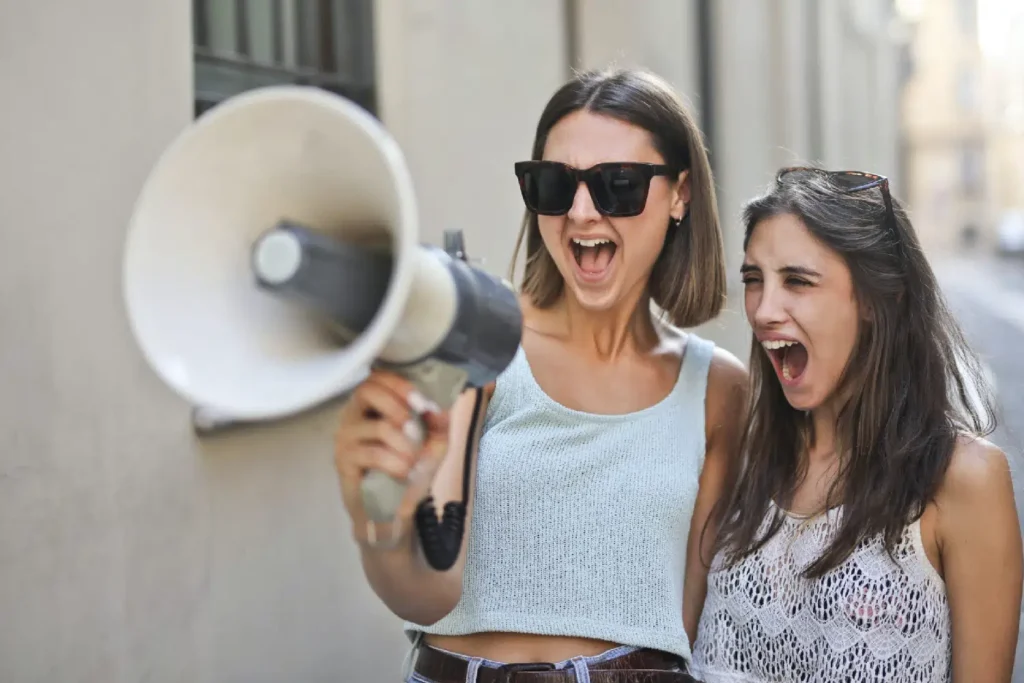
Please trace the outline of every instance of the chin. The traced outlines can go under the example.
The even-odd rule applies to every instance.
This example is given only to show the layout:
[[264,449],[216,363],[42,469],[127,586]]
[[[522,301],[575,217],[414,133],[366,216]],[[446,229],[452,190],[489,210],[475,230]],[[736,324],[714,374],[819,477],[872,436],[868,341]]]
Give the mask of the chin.
[[821,405],[822,401],[816,396],[810,393],[806,393],[801,391],[788,390],[783,387],[783,392],[790,406],[796,410],[808,412],[813,411]]
[[567,288],[571,290],[577,303],[585,310],[596,313],[603,312],[613,309],[621,298],[620,293],[620,288],[614,284],[599,288],[581,287],[575,282],[568,280],[566,282]]

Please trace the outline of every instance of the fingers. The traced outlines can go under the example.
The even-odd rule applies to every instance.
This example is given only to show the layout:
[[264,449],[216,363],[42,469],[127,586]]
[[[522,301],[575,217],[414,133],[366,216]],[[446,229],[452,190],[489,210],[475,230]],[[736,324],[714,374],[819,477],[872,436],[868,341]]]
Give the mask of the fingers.
[[415,464],[415,459],[403,457],[397,453],[383,446],[368,444],[354,450],[348,459],[346,464],[360,474],[370,470],[379,470],[400,481],[406,480]]
[[393,451],[402,458],[412,461],[422,448],[422,431],[415,418],[409,418],[400,428],[385,420],[365,420],[349,426],[339,432],[339,440],[340,444],[363,445],[381,445]]
[[409,392],[403,392],[401,387],[394,387],[395,382],[385,381],[373,376],[361,385],[353,394],[352,401],[364,418],[368,411],[384,419],[398,428],[410,419],[412,412],[408,398]]
[[411,382],[395,374],[376,371],[359,386],[342,409],[335,439],[335,461],[346,506],[355,520],[361,519],[364,513],[360,490],[361,481],[369,471],[378,470],[407,485],[399,515],[410,516],[421,499],[428,494],[431,483],[448,450],[449,415],[423,397]]

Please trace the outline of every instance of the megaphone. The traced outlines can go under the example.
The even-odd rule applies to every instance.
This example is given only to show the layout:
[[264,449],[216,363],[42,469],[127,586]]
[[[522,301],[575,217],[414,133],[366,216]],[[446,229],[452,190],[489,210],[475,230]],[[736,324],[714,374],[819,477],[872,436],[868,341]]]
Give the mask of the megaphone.
[[[385,367],[408,377],[429,400],[446,410],[466,388],[480,388],[495,379],[514,357],[522,334],[522,315],[514,292],[499,279],[469,264],[457,237],[443,248],[420,243],[415,191],[400,147],[376,118],[348,99],[312,86],[280,85],[253,89],[231,97],[197,118],[164,150],[144,184],[131,216],[123,263],[123,289],[130,329],[146,361],[164,383],[191,403],[246,422],[282,418],[310,409],[355,388],[374,367]],[[428,558],[438,570],[452,566],[460,544],[466,502],[447,506],[439,523],[429,498],[423,501],[416,519]],[[361,494],[372,528],[392,523],[406,484],[374,471],[362,481]],[[470,464],[467,457],[463,480],[468,483]]]

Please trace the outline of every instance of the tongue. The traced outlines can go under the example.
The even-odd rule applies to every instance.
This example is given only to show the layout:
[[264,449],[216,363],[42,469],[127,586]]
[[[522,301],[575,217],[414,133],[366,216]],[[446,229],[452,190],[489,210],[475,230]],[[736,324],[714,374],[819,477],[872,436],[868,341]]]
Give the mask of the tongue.
[[606,269],[610,263],[614,252],[614,246],[608,245],[603,245],[595,247],[582,247],[579,263],[582,270],[592,273],[597,273]]
[[799,377],[804,371],[807,365],[808,357],[805,347],[799,344],[795,344],[787,348],[783,357],[783,365],[788,371],[789,376],[793,378]]

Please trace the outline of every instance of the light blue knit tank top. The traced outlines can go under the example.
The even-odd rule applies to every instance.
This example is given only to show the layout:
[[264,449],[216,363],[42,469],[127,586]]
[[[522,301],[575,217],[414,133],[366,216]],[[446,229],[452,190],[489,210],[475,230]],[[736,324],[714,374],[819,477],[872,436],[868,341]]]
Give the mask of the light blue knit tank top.
[[578,412],[553,401],[537,384],[522,348],[499,379],[486,416],[478,454],[475,497],[461,600],[449,615],[428,627],[406,623],[406,633],[414,639],[416,632],[453,635],[493,631],[587,637],[675,653],[689,660],[691,651],[681,616],[687,540],[705,452],[705,393],[714,344],[689,332],[677,381],[668,396],[651,407],[627,414],[607,415]]

